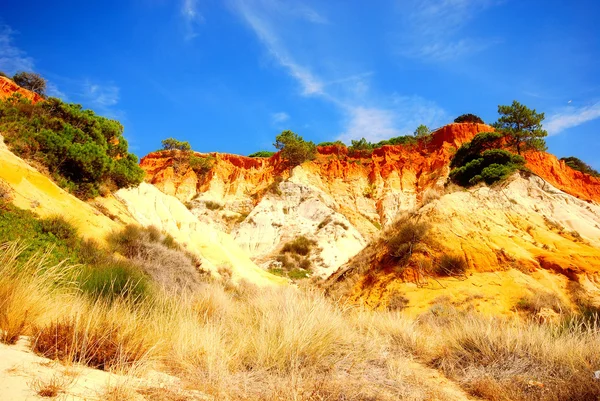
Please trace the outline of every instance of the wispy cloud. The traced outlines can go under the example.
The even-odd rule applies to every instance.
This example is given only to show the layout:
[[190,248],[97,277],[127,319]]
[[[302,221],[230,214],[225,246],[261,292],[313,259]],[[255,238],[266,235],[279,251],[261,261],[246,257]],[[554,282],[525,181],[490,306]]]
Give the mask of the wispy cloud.
[[545,127],[549,135],[555,135],[565,130],[599,118],[600,118],[600,101],[598,103],[588,106],[578,108],[574,107],[570,107],[560,112],[554,114],[549,117]]
[[34,66],[34,60],[14,44],[13,37],[17,32],[13,30],[7,25],[2,25],[0,28],[0,70],[1,70],[11,75],[19,71],[32,71]]
[[105,108],[113,106],[117,104],[119,100],[119,96],[120,88],[112,84],[102,85],[87,81],[84,85],[84,91],[83,96],[87,99],[90,104],[100,108]]
[[[358,73],[347,76],[338,75],[325,77],[315,74],[316,66],[299,62],[298,48],[291,46],[283,39],[284,33],[289,35],[293,30],[288,28],[289,19],[299,19],[314,24],[325,24],[329,23],[320,13],[304,6],[300,9],[282,7],[280,2],[273,0],[231,0],[234,11],[246,22],[276,62],[290,74],[300,85],[300,94],[304,96],[317,97],[336,106],[344,116],[343,123],[345,127],[339,138],[346,141],[363,137],[371,141],[375,141],[413,132],[417,125],[422,124],[429,125],[439,123],[439,116],[445,114],[440,107],[419,97],[383,96],[373,96],[368,80],[374,75],[373,71]],[[338,71],[332,58],[323,62],[334,67],[330,70]],[[292,47],[297,54],[291,54]]]
[[399,32],[400,53],[407,57],[421,59],[427,61],[443,61],[457,58],[467,54],[481,51],[500,42],[497,38],[474,38],[466,36],[461,31],[481,12],[489,7],[502,3],[498,0],[438,0],[418,1],[401,2],[400,12],[407,28]]
[[198,10],[198,0],[183,0],[181,6],[181,14],[184,20],[185,38],[186,40],[190,40],[194,38],[198,35],[197,30],[198,25],[204,22],[204,18]]
[[289,120],[290,116],[287,113],[283,112],[276,112],[278,113],[273,113],[271,116],[271,120],[272,124],[276,126],[280,126],[283,123]]
[[55,84],[51,82],[47,82],[46,89],[46,93],[49,97],[53,97],[62,99],[63,101],[68,102],[69,100],[68,96],[58,88]]
[[393,111],[374,108],[368,108],[359,106],[349,109],[349,119],[346,130],[340,137],[341,140],[348,143],[353,139],[364,137],[374,142],[396,136],[400,135],[400,131],[395,126],[395,116]]
[[287,69],[291,76],[295,78],[302,86],[302,93],[305,95],[318,95],[323,94],[323,82],[314,75],[310,70],[293,60],[271,25],[269,19],[260,14],[260,10],[269,9],[276,12],[278,8],[268,8],[277,2],[267,1],[252,2],[243,0],[238,0],[233,2],[234,8],[251,28],[266,47],[273,58],[282,66]]

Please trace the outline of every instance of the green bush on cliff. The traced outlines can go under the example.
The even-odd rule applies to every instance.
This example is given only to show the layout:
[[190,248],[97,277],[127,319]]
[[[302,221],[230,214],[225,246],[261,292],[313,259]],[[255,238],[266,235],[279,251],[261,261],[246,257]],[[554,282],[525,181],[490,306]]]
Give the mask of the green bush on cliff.
[[16,93],[4,101],[0,101],[0,129],[9,148],[19,156],[45,168],[58,184],[84,199],[97,196],[101,187],[115,189],[137,185],[143,180],[144,172],[137,164],[136,156],[128,152],[128,145],[123,135],[123,126],[117,121],[108,119],[97,115],[91,110],[84,110],[80,105],[64,103],[59,99],[53,98],[34,104]]
[[287,129],[277,136],[274,144],[275,148],[281,150],[281,157],[288,162],[290,167],[295,167],[307,161],[315,159],[317,151],[316,150],[316,145],[311,141],[306,141],[299,135]]
[[596,177],[600,177],[600,172],[599,172],[578,158],[572,156],[570,157],[566,157],[559,159],[565,162],[566,165],[573,169],[592,176]]
[[255,158],[268,158],[274,155],[275,153],[276,152],[268,151],[259,151],[249,155],[248,157]]
[[519,169],[523,168],[526,160],[521,156],[500,148],[501,144],[502,134],[498,133],[480,133],[474,137],[472,141],[464,144],[457,151],[452,160],[450,165],[452,169],[450,173],[450,179],[454,182],[465,187],[477,184],[482,181],[489,185],[499,181],[503,180]]
[[470,113],[461,115],[454,120],[455,123],[473,123],[484,124],[484,122],[479,116]]

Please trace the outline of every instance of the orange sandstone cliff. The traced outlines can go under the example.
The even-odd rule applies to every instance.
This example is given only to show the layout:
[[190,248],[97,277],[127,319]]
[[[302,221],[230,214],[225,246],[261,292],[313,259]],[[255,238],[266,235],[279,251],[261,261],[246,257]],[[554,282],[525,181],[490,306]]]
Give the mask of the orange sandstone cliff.
[[[319,246],[312,260],[314,274],[329,278],[327,282],[336,290],[341,288],[357,302],[364,302],[373,307],[385,307],[396,292],[404,293],[415,313],[424,310],[442,291],[459,303],[470,297],[482,298],[480,309],[494,313],[507,313],[525,292],[550,288],[564,295],[573,281],[600,297],[600,206],[600,180],[571,169],[550,153],[526,152],[527,166],[534,174],[517,174],[501,185],[463,189],[448,185],[449,163],[457,148],[480,132],[493,131],[492,127],[481,124],[463,123],[446,125],[415,145],[382,146],[367,157],[353,156],[346,147],[332,146],[319,147],[317,159],[289,171],[278,155],[266,159],[211,153],[215,165],[206,175],[198,176],[192,171],[179,175],[174,168],[176,153],[154,152],[140,161],[147,174],[147,181],[185,202],[190,210],[204,223],[231,233],[238,244],[263,268],[278,266],[274,261],[285,243],[301,235],[314,239]],[[400,270],[389,256],[388,242],[398,221],[408,217],[428,222],[431,228],[429,234],[434,239],[427,250],[426,257],[435,261],[445,254],[461,255],[467,263],[467,276],[444,278],[429,274],[414,264]]]
[[0,99],[5,99],[11,96],[15,93],[17,93],[30,100],[34,103],[36,103],[43,100],[43,97],[36,93],[23,88],[19,86],[10,79],[9,78],[0,76]]

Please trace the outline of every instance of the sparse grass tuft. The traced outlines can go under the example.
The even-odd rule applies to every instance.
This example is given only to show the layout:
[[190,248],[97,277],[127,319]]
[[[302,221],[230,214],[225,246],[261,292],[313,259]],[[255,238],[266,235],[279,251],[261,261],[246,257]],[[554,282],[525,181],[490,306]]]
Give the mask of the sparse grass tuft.
[[569,307],[563,302],[557,294],[546,291],[534,290],[536,291],[521,298],[514,307],[518,310],[528,312],[534,315],[538,314],[544,309],[548,309],[558,313],[566,313],[570,311]]
[[72,269],[63,264],[53,265],[48,263],[48,253],[38,253],[33,255],[24,264],[19,262],[18,258],[26,248],[14,242],[0,245],[0,342],[11,344],[16,343],[20,336],[28,333],[33,322],[47,314],[53,309],[52,300],[57,291],[56,283],[64,283],[66,277],[71,275]]
[[311,251],[313,247],[317,245],[316,241],[308,239],[304,236],[300,236],[294,240],[285,244],[280,252],[285,253],[293,253],[304,256],[308,255]]
[[394,228],[394,233],[387,242],[390,256],[394,257],[400,264],[404,264],[409,260],[412,255],[418,248],[419,243],[423,240],[429,230],[430,226],[426,223],[412,220],[406,220],[398,222]]
[[441,258],[438,265],[436,265],[436,273],[441,276],[457,276],[464,275],[466,271],[467,267],[467,263],[462,256],[444,254]]
[[41,397],[45,397],[52,398],[57,397],[61,393],[65,392],[68,386],[72,384],[73,378],[71,377],[59,376],[55,373],[53,376],[47,379],[37,378],[29,383],[29,387],[34,391]]

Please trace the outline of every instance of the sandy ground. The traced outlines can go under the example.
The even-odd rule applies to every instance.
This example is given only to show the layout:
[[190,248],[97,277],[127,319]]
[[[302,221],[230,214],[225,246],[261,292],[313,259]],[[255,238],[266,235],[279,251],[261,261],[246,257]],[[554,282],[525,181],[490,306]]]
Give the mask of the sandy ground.
[[[29,341],[26,337],[22,337],[16,345],[10,345],[0,344],[0,400],[7,401],[46,400],[50,399],[76,401],[93,401],[97,400],[112,401],[153,400],[173,399],[180,400],[205,400],[209,398],[197,392],[189,390],[182,390],[179,379],[160,372],[152,371],[146,373],[141,377],[125,376],[106,372],[78,365],[64,365],[58,362],[36,355],[30,350]],[[49,385],[55,383],[60,388],[57,395],[53,397],[40,395]]]

